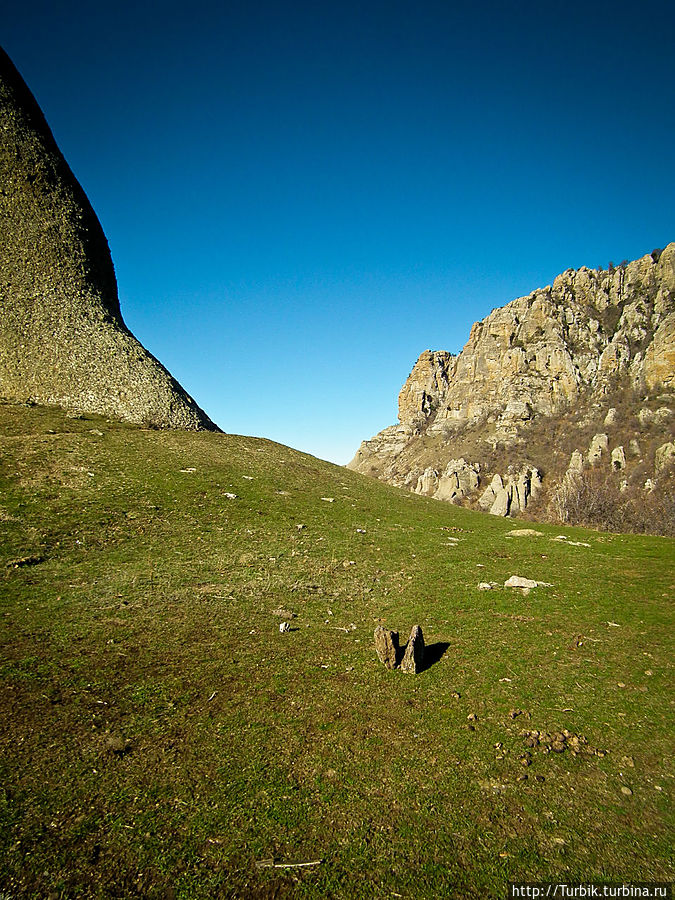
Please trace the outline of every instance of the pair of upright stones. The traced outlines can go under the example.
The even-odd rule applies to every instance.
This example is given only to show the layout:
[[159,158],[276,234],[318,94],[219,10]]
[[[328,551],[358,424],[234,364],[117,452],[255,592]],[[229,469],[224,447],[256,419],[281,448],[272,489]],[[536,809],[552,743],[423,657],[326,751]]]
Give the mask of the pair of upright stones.
[[103,230],[85,194],[60,151],[40,107],[8,56],[0,49],[0,395],[6,399],[59,405],[80,413],[92,412],[155,427],[217,430],[215,425],[163,366],[134,338],[122,319],[112,258]]
[[405,649],[400,648],[398,632],[389,631],[379,624],[375,629],[374,637],[376,650],[379,660],[389,669],[399,668],[403,672],[411,674],[417,674],[423,666],[425,647],[422,629],[419,625],[413,626]]

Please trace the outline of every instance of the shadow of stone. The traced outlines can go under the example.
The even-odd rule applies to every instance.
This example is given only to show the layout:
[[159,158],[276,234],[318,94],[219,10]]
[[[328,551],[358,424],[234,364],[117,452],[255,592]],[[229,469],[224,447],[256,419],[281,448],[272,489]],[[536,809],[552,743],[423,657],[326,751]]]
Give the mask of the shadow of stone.
[[440,661],[451,645],[447,642],[436,642],[425,646],[423,662],[419,670],[420,673],[425,671],[435,664]]

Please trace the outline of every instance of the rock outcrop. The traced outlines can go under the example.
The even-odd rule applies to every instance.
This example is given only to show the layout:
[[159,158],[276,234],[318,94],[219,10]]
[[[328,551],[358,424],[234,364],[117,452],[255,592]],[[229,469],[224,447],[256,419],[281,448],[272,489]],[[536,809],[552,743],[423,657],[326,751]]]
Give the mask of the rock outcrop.
[[74,411],[99,413],[158,427],[215,429],[215,425],[165,369],[131,334],[122,320],[112,259],[102,228],[86,196],[58,148],[41,109],[7,55],[0,49],[0,342],[0,394],[8,399],[57,404]]
[[401,424],[413,426],[423,424],[439,432],[448,423],[464,423],[490,417],[505,432],[538,414],[553,415],[590,389],[603,394],[615,379],[626,374],[634,385],[643,382],[648,390],[672,388],[675,375],[675,243],[663,250],[609,271],[587,269],[567,270],[546,287],[493,311],[487,318],[472,327],[468,342],[458,356],[443,352],[423,351],[399,396],[399,417]]
[[675,390],[675,242],[662,250],[607,270],[569,269],[547,286],[495,310],[472,327],[468,340],[460,354],[427,350],[421,354],[399,395],[399,422],[362,443],[349,467],[434,498],[473,505],[500,516],[521,512],[564,480],[577,482],[586,466],[598,473],[623,473],[629,482],[634,470],[643,483],[646,467],[653,476],[655,447],[672,439],[671,407]]

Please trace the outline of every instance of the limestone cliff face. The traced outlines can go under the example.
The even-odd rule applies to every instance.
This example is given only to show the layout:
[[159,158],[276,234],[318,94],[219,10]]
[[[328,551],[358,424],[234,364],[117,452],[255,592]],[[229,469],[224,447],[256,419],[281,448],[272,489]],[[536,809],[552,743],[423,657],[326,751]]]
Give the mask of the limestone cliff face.
[[660,255],[648,256],[608,272],[585,269],[564,271],[551,285],[501,307],[473,326],[467,343],[457,358],[448,353],[425,351],[420,357],[399,396],[400,423],[411,425],[427,422],[439,430],[446,421],[465,422],[495,415],[505,425],[531,418],[536,413],[553,414],[590,389],[602,395],[617,377],[627,375],[636,386],[643,381],[648,390],[672,387],[675,370],[675,244],[670,244]]
[[[635,398],[675,391],[675,243],[642,258],[609,270],[566,270],[550,285],[496,309],[472,327],[467,343],[458,356],[442,351],[423,351],[399,395],[399,425],[387,429],[362,444],[349,467],[434,497],[458,501],[473,495],[484,509],[497,499],[499,512],[522,510],[531,493],[522,488],[535,471],[538,491],[541,471],[562,476],[562,461],[555,462],[551,424],[575,413],[591,429],[600,432],[612,398],[627,391]],[[447,477],[455,476],[458,456],[483,486],[447,493]],[[668,416],[661,414],[663,429],[653,440],[668,436]],[[486,492],[486,476],[493,475],[494,493]],[[623,409],[623,425],[627,424],[626,414],[637,415],[638,410]]]
[[5,398],[57,404],[76,411],[95,412],[162,427],[215,429],[214,424],[164,368],[128,331],[121,316],[114,270],[107,242],[93,209],[58,148],[40,108],[7,55],[0,48],[0,394]]

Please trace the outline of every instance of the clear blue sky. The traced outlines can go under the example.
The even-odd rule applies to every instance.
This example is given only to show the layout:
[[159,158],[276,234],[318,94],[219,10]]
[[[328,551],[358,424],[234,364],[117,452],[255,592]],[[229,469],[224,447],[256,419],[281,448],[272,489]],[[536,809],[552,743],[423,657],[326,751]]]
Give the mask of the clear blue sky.
[[490,310],[549,282],[563,269],[635,258],[675,239],[675,69],[673,63],[675,4],[668,2],[378,2],[254,2],[34,2],[4,9],[0,39],[39,101],[66,157],[90,198],[110,242],[126,323],[225,431],[265,436],[344,464],[362,440],[396,420],[396,394],[423,349],[461,350],[472,323]]

